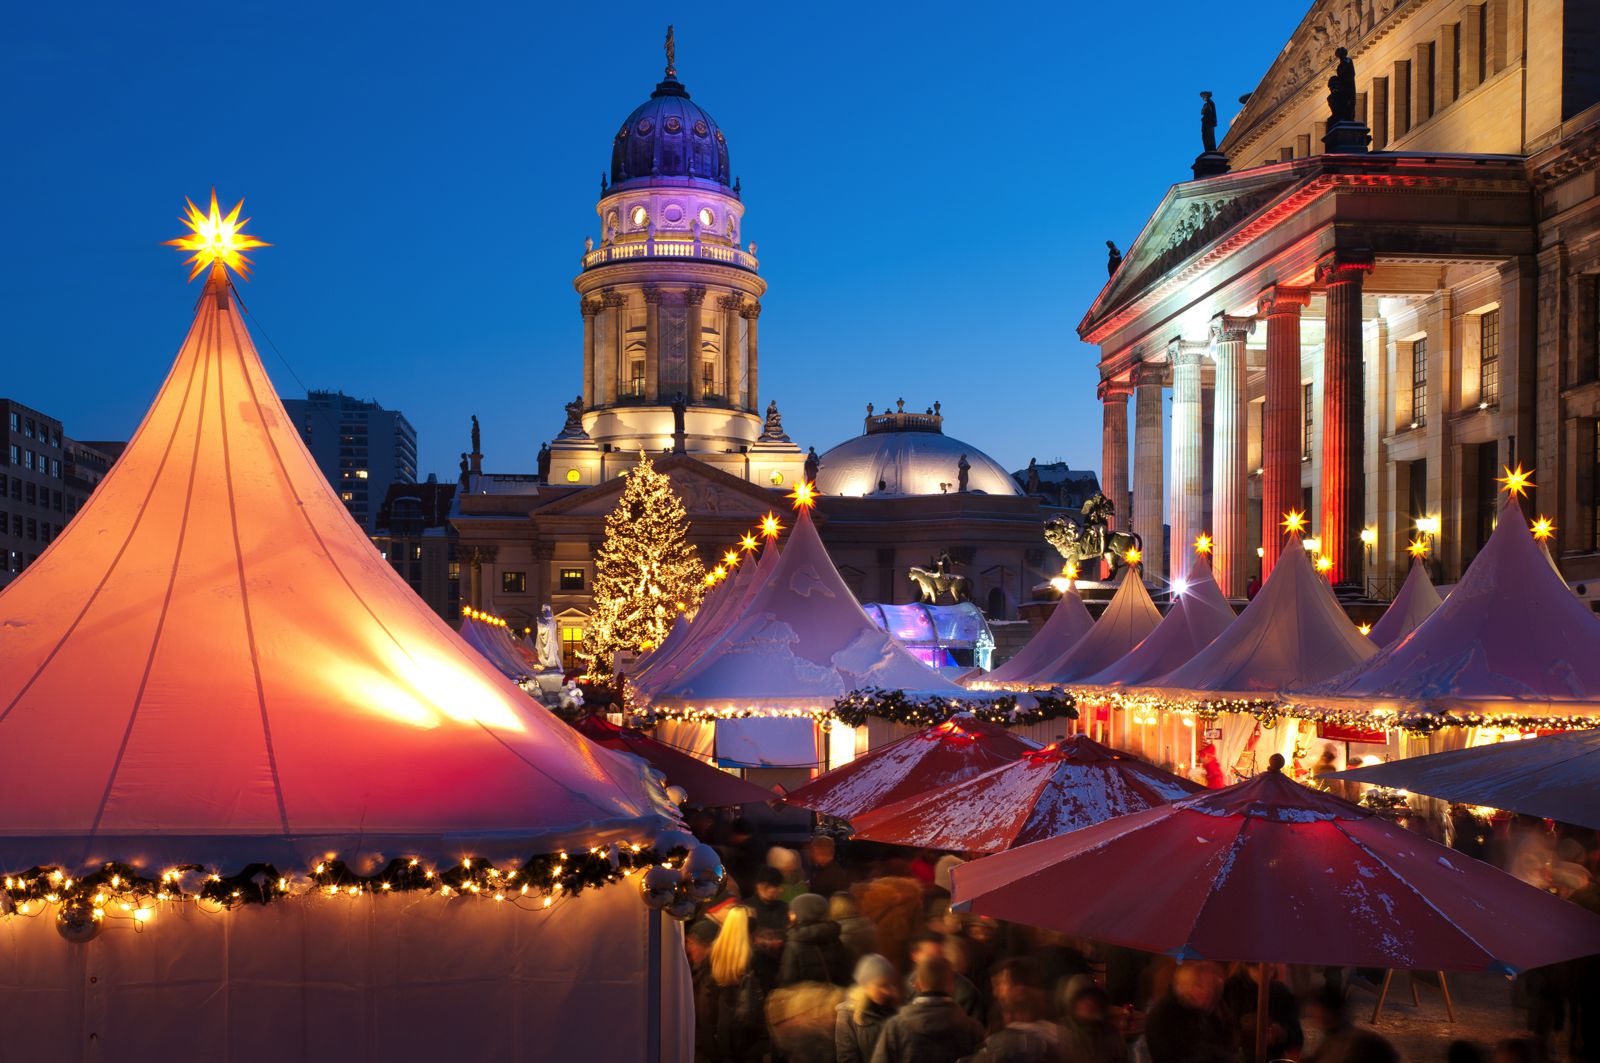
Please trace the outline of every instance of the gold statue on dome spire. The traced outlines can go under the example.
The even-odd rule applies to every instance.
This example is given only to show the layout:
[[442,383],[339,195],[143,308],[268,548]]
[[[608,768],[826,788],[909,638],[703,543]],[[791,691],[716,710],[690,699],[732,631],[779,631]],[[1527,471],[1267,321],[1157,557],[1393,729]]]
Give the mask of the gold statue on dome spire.
[[665,39],[665,50],[667,63],[666,68],[666,78],[676,78],[675,57],[675,37],[673,25],[669,24]]

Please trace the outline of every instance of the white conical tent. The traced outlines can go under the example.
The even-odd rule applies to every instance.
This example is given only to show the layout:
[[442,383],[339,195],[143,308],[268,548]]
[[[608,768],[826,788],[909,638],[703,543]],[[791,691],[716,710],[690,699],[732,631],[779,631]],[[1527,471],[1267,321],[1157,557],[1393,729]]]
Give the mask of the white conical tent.
[[1212,642],[1174,672],[1148,681],[1150,686],[1202,694],[1274,692],[1294,688],[1335,675],[1371,657],[1377,650],[1350,622],[1327,583],[1313,568],[1298,540],[1289,539],[1264,586],[1239,617]]
[[1120,585],[1093,628],[1072,648],[1044,666],[1025,681],[1025,686],[1048,687],[1070,683],[1103,670],[1122,658],[1153,632],[1163,618],[1147,592],[1136,565],[1124,570]]
[[1424,565],[1419,561],[1414,563],[1400,591],[1368,633],[1368,637],[1378,648],[1385,648],[1397,642],[1421,625],[1443,601],[1429,578]]
[[988,673],[973,678],[976,683],[1002,683],[1025,680],[1050,662],[1062,656],[1081,640],[1093,627],[1094,622],[1074,585],[1063,593],[1046,622],[1016,655]]
[[1184,665],[1219,636],[1235,620],[1235,614],[1215,581],[1208,563],[1198,556],[1192,561],[1182,591],[1174,590],[1175,600],[1167,614],[1153,632],[1126,655],[1101,671],[1080,680],[1083,687],[1121,687],[1150,682]]
[[508,678],[517,679],[530,675],[534,669],[523,655],[514,649],[505,630],[481,615],[464,609],[458,633],[465,642],[476,650],[499,671]]
[[649,660],[630,681],[636,692],[646,697],[699,658],[701,652],[721,635],[771,573],[781,555],[775,536],[768,539],[758,559],[741,564],[733,579],[721,581],[712,591],[715,598],[705,603],[675,645],[663,644],[663,652]]
[[649,695],[650,700],[704,707],[774,709],[831,707],[837,698],[854,689],[874,687],[924,694],[963,696],[966,692],[917,660],[871,621],[843,580],[823,547],[807,510],[802,508],[782,553],[767,578],[756,587],[741,610],[708,646]]
[[1447,711],[1456,708],[1485,713],[1574,715],[1600,713],[1600,622],[1551,567],[1532,535],[1517,500],[1509,499],[1488,542],[1440,606],[1409,637],[1387,648],[1361,667],[1302,694],[1298,700],[1313,705],[1327,694],[1374,709]]
[[247,861],[300,869],[324,854],[521,857],[626,829],[634,837],[662,822],[639,766],[594,746],[543,710],[456,636],[385,563],[319,472],[268,380],[219,266],[206,286],[194,323],[165,383],[129,446],[74,521],[30,569],[0,594],[0,857],[15,867],[57,863],[73,868],[106,860],[196,862],[234,870]]

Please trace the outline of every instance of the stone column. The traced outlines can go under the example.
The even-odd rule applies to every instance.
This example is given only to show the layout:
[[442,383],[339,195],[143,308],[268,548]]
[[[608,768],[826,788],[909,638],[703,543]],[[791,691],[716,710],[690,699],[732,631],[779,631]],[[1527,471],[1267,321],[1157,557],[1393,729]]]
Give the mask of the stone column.
[[687,365],[688,393],[684,398],[689,402],[696,402],[702,397],[701,372],[703,333],[702,308],[706,293],[705,287],[691,287],[684,292],[687,315],[686,359]]
[[1301,310],[1310,303],[1310,289],[1275,286],[1264,291],[1258,299],[1258,313],[1266,319],[1266,371],[1263,431],[1262,580],[1270,574],[1282,548],[1282,520],[1287,510],[1300,507],[1302,406],[1300,330]]
[[1362,430],[1362,378],[1363,362],[1361,304],[1363,276],[1374,268],[1371,251],[1332,251],[1317,263],[1315,274],[1317,285],[1326,287],[1326,329],[1324,364],[1321,493],[1322,506],[1316,531],[1322,542],[1322,553],[1334,562],[1329,575],[1333,585],[1359,586],[1362,581],[1362,547],[1359,536],[1364,523],[1364,444]]
[[602,306],[599,299],[585,298],[580,301],[580,309],[583,319],[583,364],[582,395],[585,408],[594,405],[596,393],[595,382],[595,318]]
[[1216,365],[1213,458],[1212,562],[1217,583],[1227,598],[1245,597],[1248,566],[1247,552],[1248,498],[1247,431],[1248,404],[1246,338],[1255,328],[1255,319],[1219,315],[1211,321],[1210,334]]
[[643,295],[646,305],[646,353],[644,379],[644,400],[649,403],[658,402],[660,386],[660,318],[661,291],[656,285],[646,285],[643,289]]
[[483,565],[487,563],[491,564],[497,559],[498,545],[476,545],[462,547],[459,554],[469,567],[469,602],[475,608],[482,610],[486,607],[483,583]]
[[1164,426],[1163,383],[1160,367],[1140,364],[1133,377],[1135,388],[1135,457],[1133,473],[1132,520],[1134,532],[1140,537],[1146,578],[1160,577],[1164,566],[1163,533],[1165,518],[1163,503]]
[[744,318],[748,321],[746,355],[746,376],[749,408],[754,411],[760,411],[758,384],[757,326],[761,307],[760,302],[752,302],[745,305],[742,311]]
[[729,405],[736,409],[744,407],[740,394],[742,383],[742,368],[739,345],[739,326],[742,297],[736,293],[719,299],[719,307],[722,311],[723,342],[722,346],[724,390]]
[[1171,490],[1169,579],[1177,579],[1187,572],[1195,538],[1205,530],[1203,504],[1204,481],[1202,423],[1202,377],[1208,344],[1175,339],[1169,343],[1168,353],[1173,369],[1173,399],[1171,453]]
[[1102,490],[1112,502],[1114,512],[1111,522],[1112,528],[1126,528],[1131,526],[1129,522],[1131,509],[1128,480],[1129,441],[1128,420],[1128,401],[1132,388],[1129,383],[1106,379],[1101,381],[1098,388],[1103,408]]
[[601,367],[600,374],[602,382],[600,402],[614,405],[618,399],[623,370],[622,357],[625,341],[625,313],[626,297],[621,293],[607,290],[602,297],[603,306],[610,319],[612,326],[611,344],[607,350],[597,352],[597,360]]

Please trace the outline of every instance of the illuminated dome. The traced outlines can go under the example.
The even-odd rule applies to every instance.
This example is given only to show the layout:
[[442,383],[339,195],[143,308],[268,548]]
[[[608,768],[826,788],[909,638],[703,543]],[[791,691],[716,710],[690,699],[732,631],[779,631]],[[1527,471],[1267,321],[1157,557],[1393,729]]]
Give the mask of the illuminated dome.
[[727,143],[710,114],[690,100],[689,94],[670,68],[649,98],[629,115],[615,136],[610,176],[612,186],[638,181],[686,179],[713,183],[725,189],[731,184]]
[[964,454],[969,465],[968,490],[974,493],[1017,496],[1023,494],[1011,476],[995,461],[976,447],[942,433],[942,418],[936,406],[926,414],[899,412],[872,415],[870,406],[863,435],[848,440],[821,455],[817,484],[823,495],[870,496],[934,495],[958,491],[960,460]]

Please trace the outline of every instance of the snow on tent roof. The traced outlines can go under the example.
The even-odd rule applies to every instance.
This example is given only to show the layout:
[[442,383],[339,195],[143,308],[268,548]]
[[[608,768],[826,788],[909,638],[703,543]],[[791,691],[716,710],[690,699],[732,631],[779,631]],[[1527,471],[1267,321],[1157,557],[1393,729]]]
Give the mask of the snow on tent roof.
[[1443,600],[1433,585],[1422,562],[1415,562],[1412,567],[1400,591],[1368,633],[1368,637],[1378,648],[1386,648],[1402,639],[1427,619]]
[[1533,537],[1517,500],[1506,501],[1492,536],[1442,604],[1408,637],[1388,647],[1362,666],[1302,694],[1300,701],[1315,705],[1324,695],[1360,700],[1377,710],[1421,705],[1438,710],[1465,703],[1478,710],[1526,712],[1535,704],[1561,714],[1575,712],[1581,706],[1600,711],[1600,622],[1555,572]]
[[983,683],[1002,683],[1023,681],[1052,661],[1062,656],[1090,631],[1095,623],[1074,586],[1065,592],[1042,627],[1015,656],[986,674],[975,678]]
[[334,850],[347,860],[375,852],[457,859],[463,852],[498,859],[660,826],[656,792],[639,765],[593,745],[541,708],[450,630],[388,565],[330,488],[273,391],[219,265],[204,288],[191,329],[164,384],[127,449],[73,521],[37,562],[0,594],[0,861],[90,867],[106,861],[201,862],[220,867],[259,861],[293,869]]
[[1335,675],[1371,657],[1377,650],[1350,622],[1325,580],[1315,572],[1298,540],[1290,539],[1264,585],[1236,621],[1184,665],[1165,676],[1149,680],[1151,686],[1209,693],[1278,691],[1298,687]]
[[1152,601],[1135,566],[1125,570],[1118,589],[1095,625],[1078,643],[1023,681],[1021,685],[1047,687],[1068,683],[1106,668],[1122,658],[1148,636],[1162,620],[1161,614]]
[[1106,668],[1079,681],[1085,686],[1126,686],[1148,682],[1173,671],[1187,662],[1219,636],[1235,619],[1234,612],[1216,584],[1210,567],[1204,558],[1195,557],[1186,578],[1187,584],[1166,615],[1152,633],[1126,655]]
[[801,508],[787,544],[767,579],[757,587],[741,611],[697,657],[648,695],[649,699],[706,707],[775,708],[830,708],[835,700],[854,689],[876,687],[925,694],[965,695],[964,691],[920,662],[871,621],[842,579],[823,546],[807,510]]

